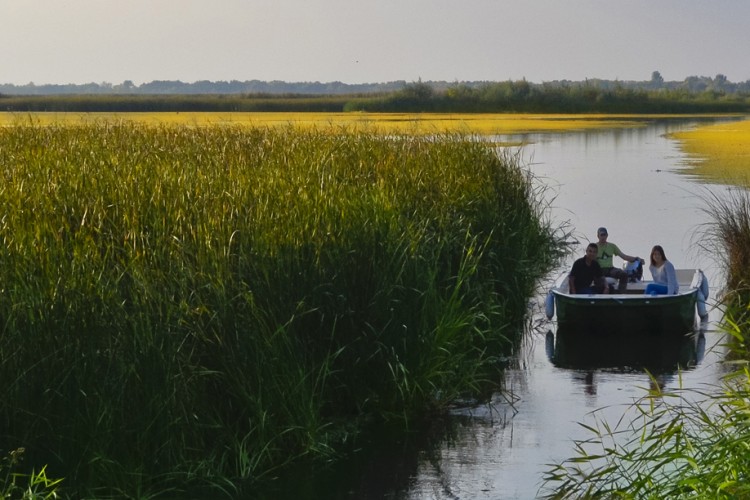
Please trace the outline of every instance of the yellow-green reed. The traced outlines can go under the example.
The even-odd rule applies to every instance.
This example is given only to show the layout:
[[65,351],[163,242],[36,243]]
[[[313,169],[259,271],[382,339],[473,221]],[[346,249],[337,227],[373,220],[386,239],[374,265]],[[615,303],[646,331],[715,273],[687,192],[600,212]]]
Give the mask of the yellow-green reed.
[[554,263],[560,246],[546,220],[542,196],[513,156],[499,155],[476,137],[448,135],[401,137],[339,129],[148,126],[124,123],[99,123],[76,126],[21,125],[0,129],[0,314],[1,444],[25,446],[30,463],[49,464],[49,472],[77,488],[75,495],[138,496],[198,484],[237,489],[272,477],[276,470],[304,457],[317,460],[339,454],[372,421],[407,418],[444,407],[457,397],[477,392],[498,370],[497,360],[517,332],[536,279]]
[[301,128],[335,131],[337,127],[368,132],[429,135],[437,133],[514,134],[537,132],[566,132],[593,129],[633,127],[643,126],[644,121],[678,116],[672,115],[522,113],[386,113],[364,112],[92,112],[85,113],[69,112],[36,112],[20,113],[0,112],[0,126],[12,126],[19,123],[28,122],[43,125],[77,125],[107,122],[123,122],[156,125],[271,127],[287,128],[291,125]]

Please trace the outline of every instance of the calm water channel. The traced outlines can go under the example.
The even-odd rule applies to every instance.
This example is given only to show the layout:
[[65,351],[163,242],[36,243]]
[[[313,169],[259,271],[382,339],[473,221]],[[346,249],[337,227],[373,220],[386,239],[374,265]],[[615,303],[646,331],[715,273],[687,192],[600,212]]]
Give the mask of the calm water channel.
[[[494,395],[490,404],[456,410],[447,422],[440,422],[435,432],[410,441],[382,439],[364,454],[334,471],[316,473],[314,478],[296,477],[293,495],[297,498],[484,499],[531,499],[539,497],[543,471],[547,466],[574,455],[572,440],[591,437],[578,423],[594,424],[594,415],[615,424],[631,403],[645,395],[650,380],[642,370],[612,367],[566,368],[556,367],[549,358],[555,341],[555,326],[542,316],[544,290],[530,305],[535,318],[506,374],[506,392]],[[685,158],[675,142],[665,137],[666,133],[696,126],[694,121],[667,121],[633,129],[523,136],[529,143],[521,152],[532,171],[548,186],[555,221],[568,221],[579,244],[565,267],[582,254],[586,243],[596,240],[596,227],[607,226],[610,240],[628,254],[648,257],[652,245],[660,244],[676,267],[701,267],[713,285],[721,282],[717,262],[694,247],[700,224],[706,222],[699,193],[704,189],[725,190],[722,186],[707,187],[677,172]],[[722,335],[714,329],[720,313],[711,309],[708,327],[691,354],[694,367],[680,373],[675,370],[662,371],[657,377],[665,389],[700,388],[716,384],[723,373]]]
[[[644,395],[650,379],[640,370],[605,368],[585,370],[558,368],[550,361],[548,344],[555,335],[555,325],[542,320],[543,315],[537,313],[536,327],[526,334],[514,367],[506,374],[506,385],[515,398],[510,404],[498,395],[496,405],[464,411],[466,422],[459,434],[441,447],[438,461],[420,463],[405,499],[532,499],[540,495],[541,477],[546,465],[574,455],[570,440],[591,437],[577,422],[594,423],[593,411],[615,425],[631,403]],[[582,254],[586,243],[596,240],[596,228],[607,226],[610,241],[617,243],[626,254],[648,257],[652,245],[660,244],[676,267],[701,267],[713,284],[721,282],[717,262],[694,247],[702,223],[706,222],[699,193],[708,188],[677,172],[685,160],[678,145],[664,134],[696,125],[685,121],[654,124],[644,128],[559,135],[537,135],[526,138],[533,143],[523,150],[533,172],[552,188],[554,217],[559,221],[569,221],[579,244],[569,263]],[[718,311],[711,311],[707,330],[696,344],[696,367],[681,373],[667,371],[658,375],[665,389],[678,389],[681,377],[683,387],[701,387],[717,383],[724,372],[720,364],[723,354],[720,335],[712,326],[720,319]],[[727,189],[714,185],[711,190]]]

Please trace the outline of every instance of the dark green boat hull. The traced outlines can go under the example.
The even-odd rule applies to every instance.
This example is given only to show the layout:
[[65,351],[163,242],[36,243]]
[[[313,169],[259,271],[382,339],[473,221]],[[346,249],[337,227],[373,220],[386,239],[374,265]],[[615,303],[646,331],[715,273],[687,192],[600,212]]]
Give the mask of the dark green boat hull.
[[591,334],[617,334],[684,335],[693,331],[696,325],[696,313],[697,289],[690,292],[671,296],[649,296],[643,295],[633,296],[579,295],[555,294],[555,304],[558,327],[567,331]]

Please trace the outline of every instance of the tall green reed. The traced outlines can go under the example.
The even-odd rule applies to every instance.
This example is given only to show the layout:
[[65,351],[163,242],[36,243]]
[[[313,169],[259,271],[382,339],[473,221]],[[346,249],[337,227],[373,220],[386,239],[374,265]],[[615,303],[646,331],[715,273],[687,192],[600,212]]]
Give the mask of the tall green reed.
[[[700,247],[715,258],[723,266],[726,282],[726,291],[721,298],[722,306],[729,312],[725,316],[724,321],[730,334],[741,329],[739,325],[744,325],[750,316],[750,261],[750,194],[743,188],[734,187],[718,193],[707,192],[702,196],[705,201],[704,210],[710,221],[703,225],[700,234]],[[744,359],[750,358],[750,346],[747,341],[747,334],[732,335],[732,354]]]
[[37,472],[33,470],[29,475],[19,472],[24,456],[25,448],[18,448],[9,452],[0,462],[0,492],[2,498],[45,499],[57,498],[57,490],[64,479],[55,479],[47,477],[45,465]]
[[719,193],[707,191],[701,196],[705,202],[704,210],[710,221],[702,226],[700,244],[701,248],[709,254],[714,256],[726,271],[727,287],[733,290],[750,288],[750,230],[750,197],[745,189],[736,187],[723,190]]
[[76,127],[43,127],[21,124],[0,131],[0,238],[0,316],[3,326],[0,342],[0,417],[3,423],[0,444],[25,446],[30,460],[48,464],[82,490],[101,496],[149,495],[184,484],[211,484],[228,491],[269,478],[291,461],[334,457],[371,421],[415,416],[475,390],[497,370],[496,359],[517,332],[535,280],[554,264],[559,246],[531,180],[513,156],[500,157],[483,142],[464,136],[386,137],[368,133],[227,128],[153,127],[103,123]]

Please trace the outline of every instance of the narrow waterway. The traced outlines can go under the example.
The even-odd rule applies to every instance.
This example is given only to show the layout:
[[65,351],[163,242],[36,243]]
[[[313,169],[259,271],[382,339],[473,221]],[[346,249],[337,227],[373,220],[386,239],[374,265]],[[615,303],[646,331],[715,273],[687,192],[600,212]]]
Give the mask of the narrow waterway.
[[[556,367],[549,358],[554,346],[555,325],[543,318],[543,292],[532,305],[535,318],[512,367],[505,376],[508,394],[497,394],[493,404],[456,412],[461,425],[429,458],[421,460],[403,499],[534,499],[542,494],[542,475],[549,465],[574,456],[573,440],[592,436],[579,423],[594,425],[598,418],[615,425],[634,401],[644,396],[651,382],[643,370],[618,367],[575,369]],[[702,210],[704,191],[727,189],[722,186],[705,186],[679,172],[685,160],[676,143],[665,134],[696,125],[690,121],[654,123],[644,128],[524,137],[531,143],[522,151],[533,172],[548,186],[555,221],[569,223],[577,243],[576,250],[559,274],[581,255],[588,241],[596,241],[596,228],[607,226],[610,241],[618,244],[624,253],[647,258],[653,245],[660,244],[676,267],[701,267],[714,285],[721,281],[717,262],[697,245],[701,237],[701,226],[708,221]],[[662,389],[699,388],[717,384],[725,372],[720,362],[723,358],[722,335],[714,330],[720,311],[712,309],[705,333],[697,339],[690,369],[665,371],[657,376]]]

